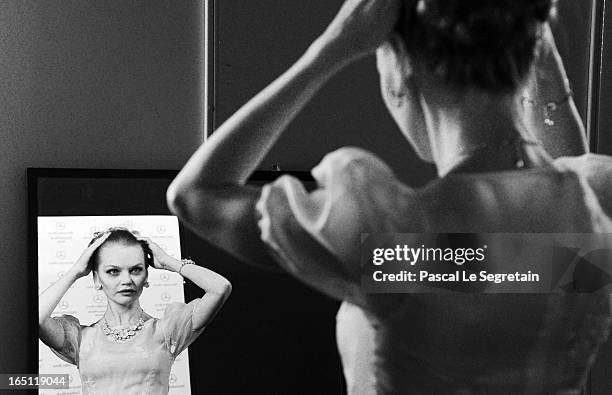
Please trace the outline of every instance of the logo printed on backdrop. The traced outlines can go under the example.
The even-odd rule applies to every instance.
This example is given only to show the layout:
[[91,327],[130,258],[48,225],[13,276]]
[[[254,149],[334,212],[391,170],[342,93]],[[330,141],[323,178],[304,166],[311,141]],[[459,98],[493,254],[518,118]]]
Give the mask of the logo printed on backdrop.
[[64,260],[66,257],[66,251],[62,250],[58,250],[56,253],[56,257],[61,260]]
[[65,275],[65,272],[63,271],[59,271],[57,274],[57,278],[60,279]]
[[96,233],[94,232],[99,232],[100,230],[99,226],[95,225],[91,227],[90,226],[89,230],[91,234]]
[[177,380],[177,379],[176,375],[172,373],[171,375],[170,373],[169,380],[169,384],[174,384]]
[[95,295],[94,295],[93,299],[94,303],[101,304],[103,304],[105,299],[103,295],[99,293]]
[[55,225],[57,230],[61,230],[60,231],[65,229],[66,227],[65,223],[63,222],[57,222]]
[[166,227],[163,225],[158,225],[156,228],[157,233],[162,234],[166,232]]
[[160,274],[160,280],[164,282],[168,281],[170,278],[170,277],[167,273],[163,272],[161,273]]
[[59,303],[59,309],[64,310],[65,310],[69,307],[69,303],[67,301],[63,300]]
[[164,292],[160,295],[160,299],[164,302],[169,302],[171,299],[171,295],[165,292]]

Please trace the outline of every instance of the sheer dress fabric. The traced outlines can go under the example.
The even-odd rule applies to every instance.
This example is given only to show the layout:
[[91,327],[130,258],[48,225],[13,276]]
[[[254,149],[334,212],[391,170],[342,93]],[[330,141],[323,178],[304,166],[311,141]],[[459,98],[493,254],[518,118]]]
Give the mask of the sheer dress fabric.
[[257,206],[261,236],[282,267],[317,267],[316,252],[305,248],[302,239],[308,236],[316,241],[316,247],[331,253],[337,258],[336,267],[328,270],[338,275],[336,288],[347,291],[340,296],[344,301],[337,315],[337,340],[349,394],[385,394],[578,393],[600,345],[607,339],[611,321],[610,298],[606,295],[584,294],[565,295],[521,294],[364,294],[359,291],[360,267],[360,238],[362,233],[612,233],[612,158],[590,154],[574,158],[561,158],[542,168],[486,173],[448,175],[417,190],[404,185],[378,157],[364,150],[348,147],[328,154],[312,172],[319,188],[308,193],[297,179],[285,175],[264,188]]
[[146,394],[167,394],[169,390],[169,382],[170,370],[175,358],[197,338],[203,329],[194,331],[192,325],[193,302],[188,304],[174,303],[167,306],[162,319],[152,318],[145,322],[142,329],[132,338],[124,342],[115,342],[103,333],[101,321],[86,327],[80,324],[78,319],[70,315],[54,317],[64,328],[65,337],[64,346],[60,350],[51,349],[54,353],[64,360],[77,366],[79,371],[84,395],[117,394],[137,395]]

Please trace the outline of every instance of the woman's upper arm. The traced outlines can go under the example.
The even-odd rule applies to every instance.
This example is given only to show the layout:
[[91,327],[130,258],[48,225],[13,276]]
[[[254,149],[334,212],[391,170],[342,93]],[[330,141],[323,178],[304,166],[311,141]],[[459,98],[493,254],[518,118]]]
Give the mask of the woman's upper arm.
[[169,190],[168,200],[175,213],[201,236],[244,260],[269,266],[278,264],[296,277],[329,296],[363,305],[365,297],[361,290],[360,242],[362,233],[408,231],[401,225],[407,223],[416,230],[416,218],[398,214],[412,211],[411,192],[397,182],[390,169],[380,160],[368,152],[354,148],[344,148],[328,155],[312,172],[320,188],[309,194],[296,178],[284,176],[262,188],[222,186],[180,192]]
[[179,302],[168,305],[161,321],[161,325],[166,346],[169,353],[176,357],[192,343],[196,340],[219,309],[223,302],[220,302],[213,297],[209,298],[203,298],[194,300],[186,304]]
[[563,168],[568,168],[585,177],[589,185],[593,190],[605,214],[612,218],[612,156],[589,153],[578,157],[564,157],[556,159],[555,163],[559,165]]
[[64,331],[63,327],[56,318],[48,317],[39,324],[39,337],[43,343],[50,347],[50,348],[57,349],[61,348],[64,342]]
[[[349,274],[344,270],[335,256],[323,247],[299,225],[289,212],[285,211],[284,215],[264,216],[264,221],[273,220],[274,229],[281,229],[285,236],[292,241],[290,245],[300,249],[298,254],[282,254],[270,245],[269,234],[265,225],[261,223],[261,203],[257,209],[257,202],[263,201],[261,188],[247,187],[220,186],[208,188],[185,190],[179,192],[169,190],[168,203],[174,213],[200,236],[240,259],[257,265],[276,268],[280,266],[298,278],[322,292],[337,299],[346,299],[347,295],[354,292],[353,284],[348,281]],[[205,295],[198,303],[202,325],[206,323],[222,305],[223,301],[215,295]],[[288,207],[278,205],[276,209],[282,210]]]
[[321,244],[300,225],[294,218],[290,218],[282,227],[282,235],[264,232],[264,238],[269,241],[271,251],[279,265],[295,277],[326,295],[335,299],[349,301],[356,305],[365,306],[365,299],[360,288],[359,265],[344,265],[339,258]]
[[81,326],[79,321],[76,317],[69,315],[54,317],[50,317],[45,320],[39,325],[40,331],[39,338],[59,357],[68,362],[78,366],[78,359],[81,337]]
[[587,154],[586,156],[588,163],[587,179],[596,193],[600,203],[605,213],[612,219],[612,157],[607,155]]
[[190,302],[193,306],[192,326],[193,326],[192,330],[198,330],[202,329],[209,324],[220,310],[228,298],[231,291],[231,284],[225,293],[217,293],[209,292],[200,298]]
[[273,183],[265,186],[256,208],[262,217],[259,223],[262,238],[269,247],[281,266],[298,278],[324,293],[337,299],[346,300],[365,307],[366,297],[361,288],[361,241],[363,233],[406,231],[400,224],[407,222],[411,224],[411,229],[417,226],[404,214],[412,210],[408,203],[411,199],[410,191],[400,185],[386,166],[371,154],[355,148],[344,148],[328,155],[312,173],[321,188],[309,193],[297,179],[285,175]]
[[260,188],[248,186],[215,186],[211,187],[192,188],[176,191],[171,187],[168,191],[167,198],[169,207],[181,220],[187,226],[201,237],[234,256],[243,261],[257,266],[275,268],[276,264],[267,252],[266,248],[261,240],[255,212],[255,205],[260,195]]

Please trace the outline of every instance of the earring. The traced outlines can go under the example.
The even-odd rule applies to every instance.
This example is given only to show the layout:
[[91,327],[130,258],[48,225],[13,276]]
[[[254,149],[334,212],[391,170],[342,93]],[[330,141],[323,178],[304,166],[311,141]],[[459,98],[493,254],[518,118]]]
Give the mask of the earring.
[[144,287],[147,288],[149,287],[149,283],[147,280],[144,284]]
[[98,291],[102,290],[102,285],[100,284],[98,285],[97,286],[96,284],[95,289]]

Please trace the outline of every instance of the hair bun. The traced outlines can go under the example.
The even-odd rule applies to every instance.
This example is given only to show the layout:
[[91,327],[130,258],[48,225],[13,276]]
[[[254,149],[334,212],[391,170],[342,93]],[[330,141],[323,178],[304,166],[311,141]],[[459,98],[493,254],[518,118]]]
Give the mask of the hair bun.
[[553,0],[435,0],[419,0],[416,6],[416,15],[418,19],[430,24],[430,28],[436,30],[441,34],[454,38],[463,43],[481,45],[489,40],[496,41],[503,41],[511,35],[525,33],[529,25],[546,21],[550,17],[553,4]]
[[[469,84],[472,75],[476,77],[476,83],[484,82],[483,88],[491,89],[515,87],[518,78],[516,74],[524,74],[528,68],[520,59],[527,58],[527,64],[531,62],[538,37],[540,24],[548,20],[553,12],[556,0],[417,0],[407,7],[406,21],[400,24],[400,29],[411,51],[423,57],[433,69],[440,69],[462,86]],[[511,62],[513,57],[517,58],[521,64],[512,66],[504,65],[498,62]],[[491,83],[487,83],[479,75],[487,74]],[[464,69],[463,77],[457,73]],[[494,81],[498,79],[503,80],[498,84]],[[516,75],[503,77],[508,73]],[[495,65],[495,58],[499,64]]]

